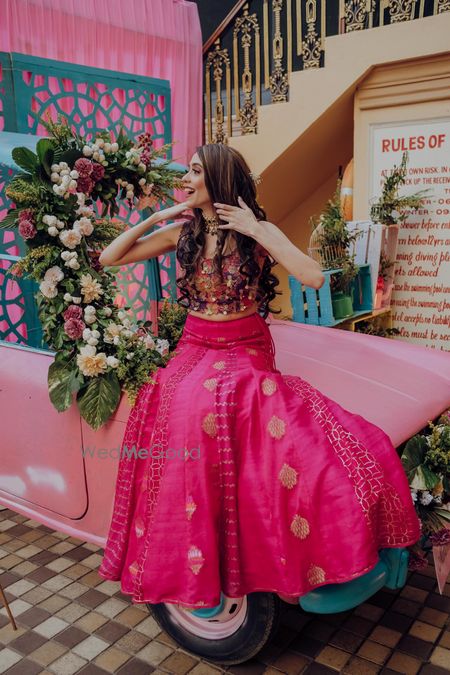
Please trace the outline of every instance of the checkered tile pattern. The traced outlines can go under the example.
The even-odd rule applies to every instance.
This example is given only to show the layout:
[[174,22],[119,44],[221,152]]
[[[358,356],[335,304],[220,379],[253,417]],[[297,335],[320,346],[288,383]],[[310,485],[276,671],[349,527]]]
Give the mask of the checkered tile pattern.
[[205,675],[227,672],[239,675],[276,675],[280,673],[316,675],[339,672],[356,675],[391,674],[449,675],[450,671],[450,583],[439,596],[431,564],[423,573],[410,574],[406,586],[399,592],[384,590],[351,612],[323,616],[306,614],[294,606],[286,605],[280,627],[273,641],[248,663],[224,669],[214,666],[183,651],[157,625],[144,606],[134,605],[120,590],[119,583],[105,581],[96,573],[103,552],[98,547],[60,533],[7,509],[0,509],[0,580],[19,629],[14,631],[4,608],[0,608],[0,673],[7,675],[104,675],[115,673],[122,675],[174,674]]

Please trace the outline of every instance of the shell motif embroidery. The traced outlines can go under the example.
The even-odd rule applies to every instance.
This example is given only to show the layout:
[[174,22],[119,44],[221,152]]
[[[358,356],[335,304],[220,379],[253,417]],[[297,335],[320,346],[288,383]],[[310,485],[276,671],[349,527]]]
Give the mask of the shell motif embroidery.
[[263,380],[263,381],[261,385],[262,390],[265,395],[270,396],[277,390],[277,385],[275,381],[267,377]]
[[298,475],[296,470],[292,467],[285,463],[281,469],[278,477],[283,486],[288,489],[292,489],[297,483],[297,477]]
[[275,415],[273,415],[267,426],[267,430],[272,437],[276,439],[280,439],[284,436],[286,429],[286,423],[280,418]]
[[131,574],[134,576],[136,575],[138,571],[138,567],[137,560],[135,560],[128,568]]
[[193,499],[191,495],[189,495],[186,502],[186,512],[188,520],[191,520],[192,516],[195,511],[197,507],[197,506]]
[[310,533],[310,529],[308,521],[304,518],[297,514],[296,514],[293,519],[291,523],[290,528],[291,532],[297,537],[301,539],[305,539]]
[[136,536],[139,538],[143,536],[144,532],[144,524],[143,520],[139,515],[136,519],[135,524],[135,528]]
[[217,435],[217,431],[216,426],[215,417],[214,413],[210,413],[205,416],[202,422],[202,428],[212,439]]
[[212,391],[216,388],[217,384],[217,379],[215,378],[209,378],[203,382],[203,385],[207,390]]
[[188,553],[188,558],[189,566],[192,572],[197,575],[201,569],[204,563],[204,558],[200,549],[195,546],[191,546]]
[[218,370],[223,370],[225,367],[225,361],[218,361],[213,364],[213,367]]
[[324,582],[326,577],[324,570],[320,567],[312,564],[308,571],[308,580],[311,585],[316,585]]

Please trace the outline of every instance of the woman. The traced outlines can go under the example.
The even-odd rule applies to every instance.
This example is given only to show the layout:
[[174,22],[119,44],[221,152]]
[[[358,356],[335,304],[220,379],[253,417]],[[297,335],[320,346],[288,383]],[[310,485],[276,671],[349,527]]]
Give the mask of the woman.
[[[378,549],[411,545],[419,539],[419,526],[402,466],[389,437],[377,426],[339,406],[298,376],[282,375],[275,365],[273,342],[265,320],[278,280],[270,271],[277,261],[304,284],[319,289],[325,280],[318,264],[294,246],[275,225],[265,220],[265,213],[257,203],[255,187],[248,166],[238,152],[227,146],[217,144],[199,147],[183,180],[187,201],[153,215],[121,235],[106,248],[99,259],[102,265],[122,265],[148,259],[174,249],[184,274],[177,281],[181,295],[179,302],[190,308],[175,357],[155,375],[156,384],[143,385],[128,420],[118,474],[112,522],[99,574],[106,579],[121,580],[122,591],[131,595],[134,602],[176,603],[185,608],[218,606],[222,592],[230,598],[267,590],[291,601],[321,585],[348,581],[369,571],[378,562]],[[172,223],[141,239],[143,232],[160,221],[180,218],[188,207],[195,217],[181,223]],[[145,451],[140,459],[128,450]]]

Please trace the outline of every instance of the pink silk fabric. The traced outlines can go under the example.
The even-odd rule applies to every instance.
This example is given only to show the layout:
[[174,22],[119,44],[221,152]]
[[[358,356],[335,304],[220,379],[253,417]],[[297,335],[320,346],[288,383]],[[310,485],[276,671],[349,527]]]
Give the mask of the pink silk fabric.
[[219,604],[221,591],[231,598],[258,591],[274,592],[297,598],[322,585],[350,581],[376,566],[379,548],[409,546],[420,538],[420,524],[413,507],[406,475],[388,435],[361,416],[347,411],[298,376],[284,375],[276,368],[274,346],[269,327],[258,313],[234,321],[210,321],[189,315],[175,355],[165,369],[158,369],[153,382],[143,386],[127,423],[119,465],[112,519],[99,574],[105,579],[120,580],[122,591],[132,596],[133,603],[176,603],[186,607],[210,607]]
[[14,52],[149,77],[170,80],[172,103],[172,138],[176,143],[173,153],[174,159],[186,163],[202,140],[202,37],[196,3],[181,0],[82,0],[3,0],[0,4],[0,51]]

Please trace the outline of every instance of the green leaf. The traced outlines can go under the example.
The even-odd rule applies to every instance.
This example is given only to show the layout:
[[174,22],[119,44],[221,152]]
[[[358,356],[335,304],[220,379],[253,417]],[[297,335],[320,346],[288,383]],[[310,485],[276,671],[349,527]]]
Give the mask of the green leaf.
[[440,481],[440,478],[424,464],[420,468],[423,477],[428,490],[432,490]]
[[406,473],[409,474],[415,474],[417,468],[421,465],[428,446],[424,436],[416,435],[408,441],[403,452],[401,460]]
[[26,147],[17,147],[12,150],[12,157],[15,163],[21,168],[29,172],[33,173],[37,170],[38,166],[38,156]]
[[119,403],[121,394],[121,387],[116,374],[112,371],[104,375],[92,378],[86,386],[82,387],[78,393],[77,398],[78,405],[82,416],[94,430],[99,429],[109,418],[116,409]]
[[0,229],[13,229],[16,225],[16,221],[19,215],[20,209],[14,209],[8,212],[8,213],[2,221],[0,221]]
[[445,520],[446,520],[450,521],[450,511],[440,508],[435,508],[434,511],[436,515]]
[[68,409],[72,403],[72,391],[74,379],[76,379],[76,371],[69,368],[64,364],[55,361],[50,365],[48,373],[48,378],[49,396],[52,403],[59,413]]
[[54,152],[54,144],[52,140],[47,138],[43,138],[39,140],[36,146],[37,153],[39,160],[43,167],[47,175],[50,177],[51,173],[51,166],[53,162]]

